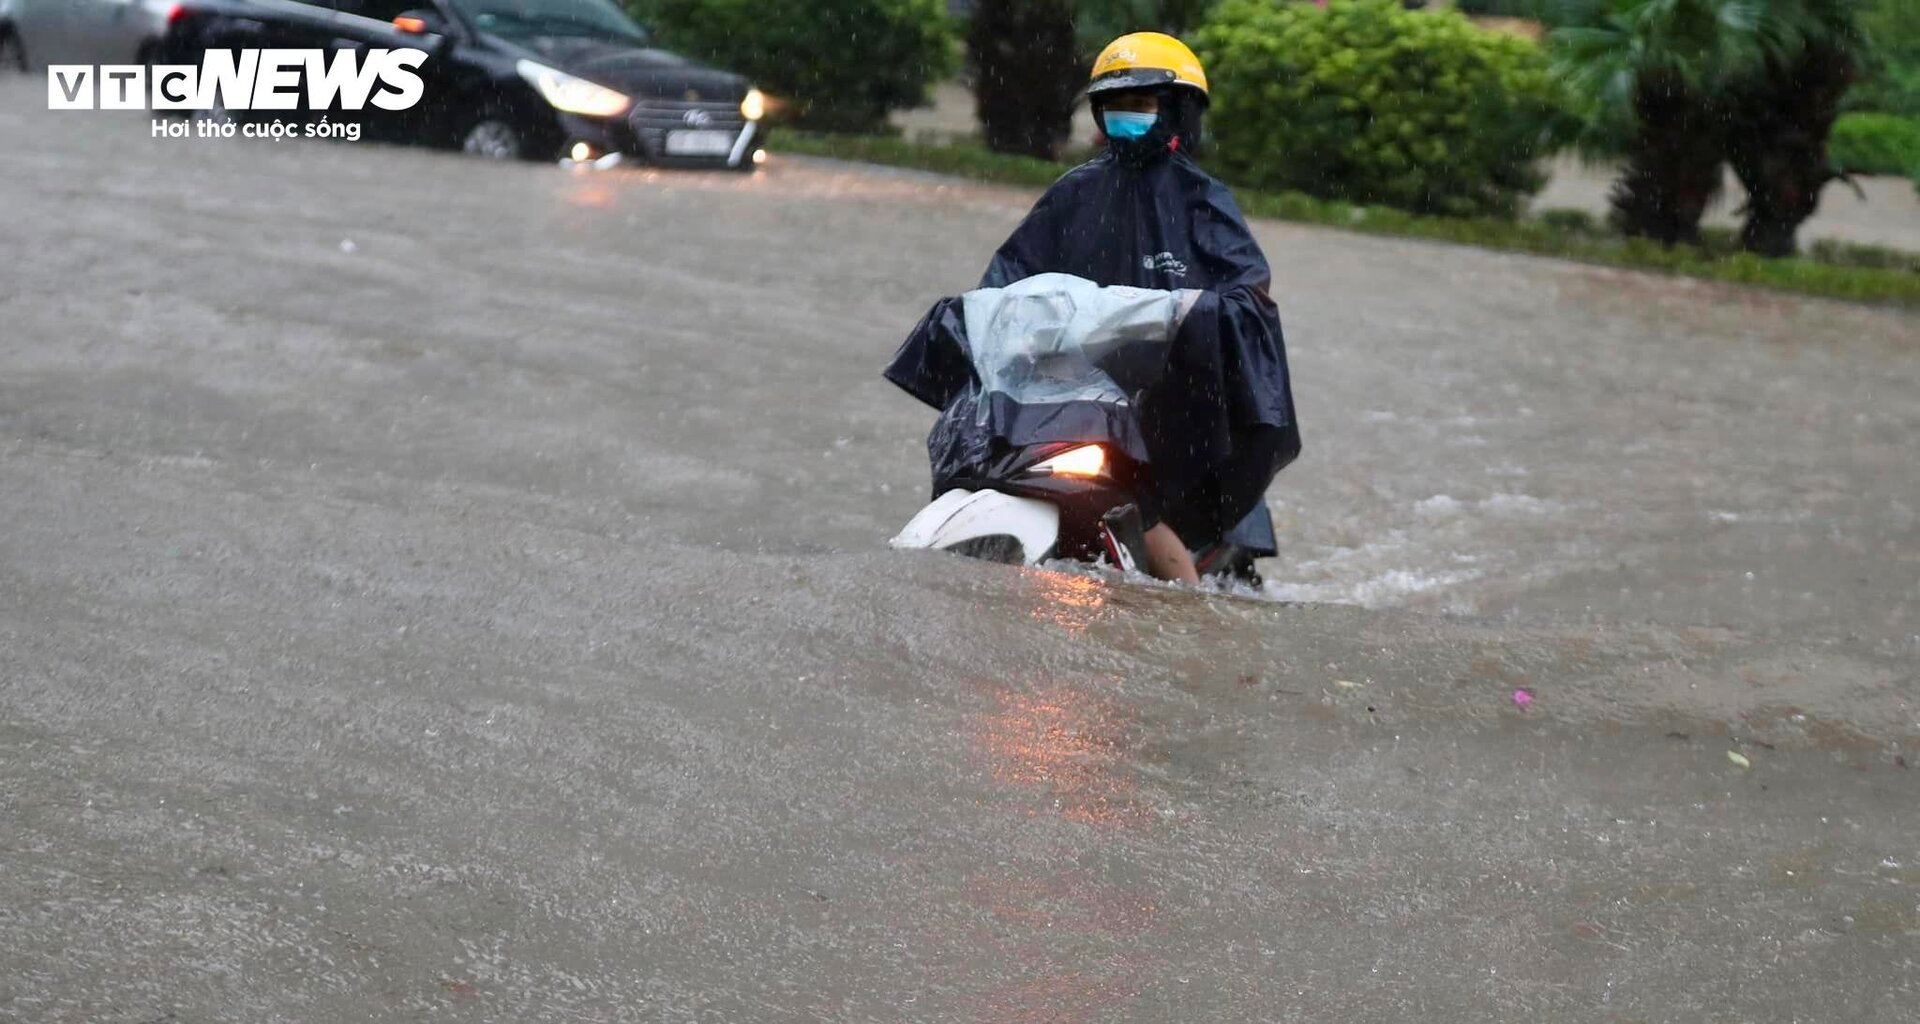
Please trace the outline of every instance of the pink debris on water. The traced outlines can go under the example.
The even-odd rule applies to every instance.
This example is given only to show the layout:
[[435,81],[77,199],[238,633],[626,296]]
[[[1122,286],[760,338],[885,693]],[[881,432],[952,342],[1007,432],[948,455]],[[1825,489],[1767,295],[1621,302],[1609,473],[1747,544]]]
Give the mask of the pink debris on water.
[[1531,704],[1533,700],[1533,696],[1528,690],[1522,689],[1516,689],[1512,695],[1512,699],[1515,704],[1523,708]]

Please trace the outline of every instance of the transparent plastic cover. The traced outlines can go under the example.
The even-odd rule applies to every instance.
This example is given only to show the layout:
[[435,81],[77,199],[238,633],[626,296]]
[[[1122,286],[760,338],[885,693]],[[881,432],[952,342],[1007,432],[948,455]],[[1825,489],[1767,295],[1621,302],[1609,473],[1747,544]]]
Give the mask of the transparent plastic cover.
[[[1003,288],[977,289],[962,296],[969,356],[985,394],[1002,393],[1021,405],[1086,401],[1125,407],[1130,402],[1127,393],[1099,364],[1131,345],[1166,347],[1199,293],[1115,286],[1103,287],[1077,276],[1055,273],[1032,276]],[[977,408],[983,417],[991,403],[982,402]]]

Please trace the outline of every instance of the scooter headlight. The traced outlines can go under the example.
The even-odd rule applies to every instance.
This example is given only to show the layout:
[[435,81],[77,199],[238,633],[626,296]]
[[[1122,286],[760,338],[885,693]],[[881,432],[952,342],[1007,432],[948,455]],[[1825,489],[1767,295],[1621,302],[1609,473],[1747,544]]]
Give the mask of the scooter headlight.
[[1035,464],[1032,468],[1033,472],[1055,475],[1091,478],[1106,475],[1106,455],[1102,445],[1092,444],[1073,448]]
[[631,106],[631,99],[624,94],[536,62],[523,59],[516,63],[517,72],[536,88],[555,109],[565,112],[597,117],[617,117]]

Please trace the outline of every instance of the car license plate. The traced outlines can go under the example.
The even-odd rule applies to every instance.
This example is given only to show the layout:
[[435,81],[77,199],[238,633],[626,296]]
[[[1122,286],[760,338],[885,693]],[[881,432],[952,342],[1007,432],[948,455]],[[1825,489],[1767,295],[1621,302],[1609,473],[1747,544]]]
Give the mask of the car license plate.
[[692,130],[688,131],[671,131],[666,135],[665,148],[667,154],[677,156],[729,156],[735,141],[735,136],[732,132],[713,130]]

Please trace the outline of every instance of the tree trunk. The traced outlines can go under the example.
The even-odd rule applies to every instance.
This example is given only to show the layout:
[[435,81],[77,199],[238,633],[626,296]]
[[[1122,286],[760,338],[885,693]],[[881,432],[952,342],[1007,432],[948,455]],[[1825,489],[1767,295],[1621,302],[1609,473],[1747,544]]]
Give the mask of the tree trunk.
[[1737,91],[1729,139],[1729,160],[1748,196],[1740,239],[1744,249],[1766,257],[1790,256],[1797,250],[1797,229],[1816,211],[1822,188],[1836,176],[1827,152],[1828,137],[1839,110],[1839,103],[1857,70],[1850,53],[1829,44],[1810,44],[1785,64],[1769,61],[1761,74],[1742,84]]
[[967,32],[969,58],[975,77],[976,108],[988,148],[996,152],[1056,159],[1071,133],[1075,103],[1088,71],[1078,52],[1075,31],[1075,0],[979,0]]
[[1638,127],[1629,149],[1627,165],[1609,195],[1614,224],[1627,235],[1654,239],[1669,247],[1679,243],[1700,244],[1700,222],[1723,185],[1724,122],[1706,99],[1671,82],[1642,82],[1635,101]]

